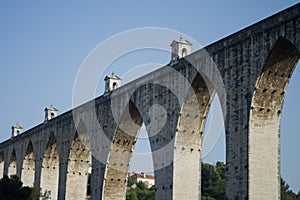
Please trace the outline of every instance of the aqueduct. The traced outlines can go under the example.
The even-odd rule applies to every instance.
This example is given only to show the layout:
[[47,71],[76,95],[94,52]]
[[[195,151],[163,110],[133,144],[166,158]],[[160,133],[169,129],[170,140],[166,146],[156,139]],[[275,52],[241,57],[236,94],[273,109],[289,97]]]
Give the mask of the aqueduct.
[[[225,121],[226,145],[226,197],[231,200],[242,199],[280,199],[280,127],[281,111],[288,84],[300,55],[300,3],[291,7],[180,59],[175,59],[169,64],[126,85],[117,88],[115,83],[112,91],[108,91],[103,95],[61,115],[50,114],[43,123],[21,134],[15,132],[12,138],[0,144],[0,172],[4,175],[17,174],[26,185],[49,190],[53,199],[85,199],[88,171],[89,156],[91,151],[93,165],[91,179],[92,189],[91,199],[125,199],[126,178],[130,160],[140,127],[144,123],[146,127],[151,147],[155,171],[156,199],[201,199],[201,147],[206,117],[214,94],[218,95],[221,100]],[[187,54],[187,49],[182,49],[182,53]]]

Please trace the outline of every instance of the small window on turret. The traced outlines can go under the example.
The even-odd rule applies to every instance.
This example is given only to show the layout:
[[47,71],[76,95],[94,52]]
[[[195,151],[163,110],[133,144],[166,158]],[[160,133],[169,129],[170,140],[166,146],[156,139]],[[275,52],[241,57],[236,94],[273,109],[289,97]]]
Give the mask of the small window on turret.
[[182,50],[182,57],[185,57],[187,54],[187,50],[188,49],[184,48]]
[[113,89],[116,89],[117,87],[117,83],[115,81],[113,84]]

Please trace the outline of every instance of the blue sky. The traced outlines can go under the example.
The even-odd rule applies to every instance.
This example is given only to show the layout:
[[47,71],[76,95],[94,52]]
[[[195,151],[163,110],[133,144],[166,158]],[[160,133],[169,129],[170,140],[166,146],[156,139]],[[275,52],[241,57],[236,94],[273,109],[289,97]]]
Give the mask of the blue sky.
[[[17,122],[26,130],[42,122],[44,117],[43,108],[52,104],[58,107],[60,114],[72,108],[72,91],[77,72],[81,64],[90,51],[101,42],[113,35],[129,29],[145,27],[159,27],[173,29],[191,37],[203,46],[218,40],[298,2],[294,0],[278,1],[267,0],[263,1],[256,0],[250,1],[233,0],[223,1],[179,1],[173,0],[161,1],[155,0],[153,1],[87,1],[72,1],[67,2],[55,1],[0,1],[0,89],[1,93],[0,116],[0,140],[2,141],[10,138],[11,126]],[[294,190],[298,191],[300,187],[300,175],[298,170],[300,166],[299,152],[300,134],[297,134],[299,118],[300,83],[297,79],[300,75],[299,66],[293,75],[285,100],[281,130],[282,163],[281,170],[283,176]],[[116,62],[110,69],[114,71],[121,76],[134,67],[148,62],[167,63],[171,57],[165,53],[158,54],[146,52],[129,56]],[[223,134],[211,154],[204,160],[208,162],[214,162],[225,159],[224,145],[225,141]],[[100,82],[97,95],[103,94]],[[145,148],[137,147],[137,151],[144,152]]]

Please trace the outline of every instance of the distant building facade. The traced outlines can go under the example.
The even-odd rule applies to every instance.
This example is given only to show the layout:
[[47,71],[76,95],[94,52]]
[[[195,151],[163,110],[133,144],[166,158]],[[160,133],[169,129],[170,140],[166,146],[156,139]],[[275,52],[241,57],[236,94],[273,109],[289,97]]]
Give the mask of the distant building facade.
[[132,180],[133,184],[135,184],[139,182],[143,182],[146,186],[148,189],[155,185],[155,178],[154,176],[143,173],[136,173],[134,172],[130,174],[130,176]]

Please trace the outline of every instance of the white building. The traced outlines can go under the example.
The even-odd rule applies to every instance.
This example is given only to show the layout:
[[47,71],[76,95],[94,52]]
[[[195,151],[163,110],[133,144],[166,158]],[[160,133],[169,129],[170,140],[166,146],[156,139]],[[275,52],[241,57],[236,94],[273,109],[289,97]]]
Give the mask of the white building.
[[130,176],[131,178],[133,183],[143,182],[146,186],[148,189],[155,185],[155,177],[151,175],[148,175],[144,173],[141,173],[141,174],[133,172],[133,174],[132,172]]

